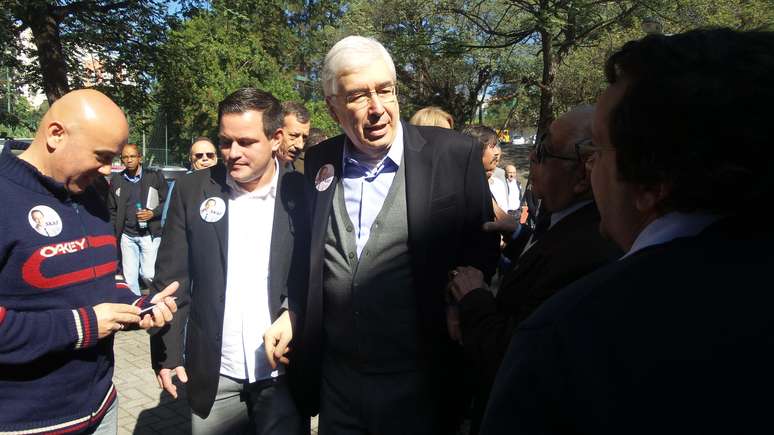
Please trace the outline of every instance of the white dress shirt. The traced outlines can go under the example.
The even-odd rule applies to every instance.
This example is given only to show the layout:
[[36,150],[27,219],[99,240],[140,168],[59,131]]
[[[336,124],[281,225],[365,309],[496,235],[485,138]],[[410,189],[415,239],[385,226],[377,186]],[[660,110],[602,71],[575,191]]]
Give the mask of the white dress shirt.
[[660,217],[649,224],[641,231],[635,240],[630,249],[621,259],[628,257],[638,251],[650,246],[666,243],[675,239],[682,237],[692,237],[697,235],[709,226],[723,217],[719,215],[707,213],[690,213],[670,212]]
[[283,369],[272,370],[266,358],[263,343],[263,335],[271,324],[268,294],[272,231],[279,166],[275,158],[275,173],[270,184],[250,192],[243,189],[228,175],[227,183],[232,190],[228,205],[228,252],[226,289],[220,373],[236,379],[245,379],[250,382],[278,376]]
[[502,210],[506,211],[508,210],[507,197],[507,189],[505,183],[496,176],[493,176],[488,179],[491,194],[497,204]]
[[506,181],[507,195],[507,207],[506,211],[519,209],[520,207],[521,194],[519,185],[517,180]]

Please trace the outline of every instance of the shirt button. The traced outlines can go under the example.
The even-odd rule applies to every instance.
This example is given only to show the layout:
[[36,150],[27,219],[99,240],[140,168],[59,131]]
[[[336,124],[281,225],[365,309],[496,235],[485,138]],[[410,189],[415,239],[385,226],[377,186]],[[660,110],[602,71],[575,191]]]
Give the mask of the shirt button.
[[353,252],[349,252],[348,256],[350,260],[351,259],[354,259],[355,257],[355,253]]
[[366,250],[365,252],[365,256],[369,256],[370,252],[371,251]]
[[352,232],[353,230],[353,226],[351,225],[347,225],[346,227],[346,231],[348,232]]
[[380,223],[378,222],[380,221],[375,221],[374,226],[373,224],[374,228],[378,228]]

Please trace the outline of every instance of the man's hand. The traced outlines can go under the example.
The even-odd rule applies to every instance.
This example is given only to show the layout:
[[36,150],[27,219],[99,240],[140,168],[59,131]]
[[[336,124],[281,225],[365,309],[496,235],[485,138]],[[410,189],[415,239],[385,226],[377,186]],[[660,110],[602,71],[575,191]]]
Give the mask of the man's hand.
[[448,286],[448,288],[455,300],[459,302],[460,300],[472,290],[484,287],[483,273],[479,270],[475,268],[467,266],[461,266],[452,271],[451,275],[452,279]]
[[288,364],[289,360],[285,355],[289,350],[288,346],[292,338],[293,334],[289,311],[285,310],[280,316],[270,327],[264,335],[264,343],[267,359],[273,369],[276,369],[278,361],[283,364]]
[[139,314],[140,310],[138,307],[126,304],[108,303],[103,303],[92,307],[97,318],[98,328],[98,338],[101,339],[117,331],[124,329],[124,325],[129,324],[135,324],[140,322]]
[[179,286],[179,282],[175,281],[158,293],[151,299],[150,303],[155,305],[151,314],[146,314],[139,323],[139,327],[143,329],[148,329],[152,327],[161,327],[172,320],[173,315],[177,310],[177,306],[171,295],[175,293]]
[[188,379],[186,371],[183,366],[178,366],[173,369],[163,368],[157,372],[157,379],[159,387],[167,391],[173,398],[177,399],[177,388],[173,381],[173,372],[182,383],[187,383]]
[[518,223],[515,217],[506,213],[497,217],[494,222],[487,222],[483,224],[483,230],[487,232],[503,232],[507,233],[516,231]]
[[152,211],[147,209],[141,209],[136,212],[136,216],[139,222],[140,221],[147,221],[153,218],[153,216],[154,216]]

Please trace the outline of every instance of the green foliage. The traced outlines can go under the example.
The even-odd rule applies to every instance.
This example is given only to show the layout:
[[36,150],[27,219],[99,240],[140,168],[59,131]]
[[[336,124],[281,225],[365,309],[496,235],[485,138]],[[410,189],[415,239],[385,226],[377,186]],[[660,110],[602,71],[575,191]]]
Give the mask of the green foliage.
[[7,112],[7,101],[3,98],[3,105],[0,109],[0,135],[15,138],[27,138],[34,137],[38,125],[43,115],[48,108],[48,104],[44,103],[38,108],[32,107],[25,97],[11,98],[11,112]]

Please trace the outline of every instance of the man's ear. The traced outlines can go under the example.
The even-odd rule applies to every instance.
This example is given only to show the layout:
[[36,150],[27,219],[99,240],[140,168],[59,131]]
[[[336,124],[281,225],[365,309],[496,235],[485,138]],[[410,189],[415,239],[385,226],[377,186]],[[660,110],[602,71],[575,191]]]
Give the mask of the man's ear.
[[277,152],[279,149],[284,140],[284,132],[283,128],[278,128],[273,134],[271,138],[272,144],[272,148],[271,148],[273,152]]
[[658,210],[663,202],[671,193],[671,185],[662,182],[652,186],[638,186],[636,189],[635,205],[638,211],[645,212]]
[[51,121],[46,127],[46,143],[49,150],[52,151],[58,148],[66,138],[67,133],[65,128],[60,122],[56,121]]
[[583,161],[579,164],[580,168],[576,168],[576,177],[575,182],[573,186],[573,193],[578,194],[583,194],[591,191],[591,183],[590,179],[591,171],[587,169],[585,164]]
[[331,99],[330,95],[325,97],[326,106],[330,115],[335,122],[339,124],[339,120],[332,103],[330,100]]

